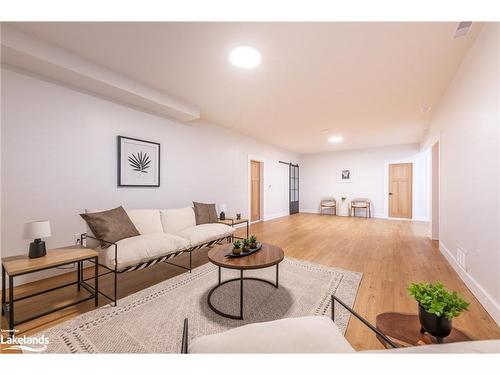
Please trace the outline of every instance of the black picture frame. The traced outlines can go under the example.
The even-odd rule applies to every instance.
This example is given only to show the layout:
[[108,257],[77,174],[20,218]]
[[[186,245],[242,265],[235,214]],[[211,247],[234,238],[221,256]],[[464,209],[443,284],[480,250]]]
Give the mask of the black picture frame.
[[[161,163],[161,147],[160,143],[145,140],[134,138],[122,136],[118,136],[117,139],[117,187],[160,187]],[[157,157],[156,184],[138,184],[122,183],[122,178],[123,174],[122,169],[122,141],[128,140],[152,145],[157,148]]]

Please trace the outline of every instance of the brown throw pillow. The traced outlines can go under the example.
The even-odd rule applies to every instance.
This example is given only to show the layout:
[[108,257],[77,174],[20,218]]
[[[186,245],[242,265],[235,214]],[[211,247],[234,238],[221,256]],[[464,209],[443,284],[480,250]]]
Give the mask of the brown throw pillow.
[[195,202],[193,202],[196,222],[196,225],[211,223],[217,223],[218,219],[215,204],[210,204]]
[[119,240],[139,235],[140,234],[132,222],[124,209],[121,206],[114,209],[93,213],[79,214],[87,223],[95,237],[101,241],[101,246],[105,248],[110,246],[110,244],[102,241],[102,240],[115,243]]

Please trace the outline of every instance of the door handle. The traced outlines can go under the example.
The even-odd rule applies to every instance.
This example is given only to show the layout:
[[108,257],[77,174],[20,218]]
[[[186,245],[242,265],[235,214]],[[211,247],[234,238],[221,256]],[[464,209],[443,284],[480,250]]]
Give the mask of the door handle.
[[393,193],[389,192],[389,195],[393,195]]

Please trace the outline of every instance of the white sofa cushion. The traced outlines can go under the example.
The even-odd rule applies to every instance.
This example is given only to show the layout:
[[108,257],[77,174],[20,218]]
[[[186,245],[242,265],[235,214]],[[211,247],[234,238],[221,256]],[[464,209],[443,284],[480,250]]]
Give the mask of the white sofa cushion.
[[202,224],[187,228],[181,231],[175,233],[175,235],[182,237],[188,240],[192,246],[195,246],[216,239],[225,237],[230,236],[234,233],[235,229],[230,226],[224,224],[214,223],[208,224]]
[[[190,245],[188,240],[174,235],[162,233],[150,233],[124,239],[117,242],[118,261],[117,266],[118,270],[122,270],[125,267],[138,264],[161,256],[187,249]],[[99,251],[99,262],[104,264],[112,269],[114,268],[115,252],[114,245],[104,249],[99,248],[95,250]]]
[[160,216],[160,210],[156,209],[135,209],[131,210],[126,211],[128,215],[140,234],[163,233],[163,228]]
[[323,207],[334,207],[336,206],[336,202],[332,201],[327,201],[329,202],[324,202],[320,205]]
[[368,203],[364,202],[354,202],[356,203],[352,203],[352,207],[357,208],[366,208],[368,207]]
[[168,209],[160,210],[161,221],[162,223],[164,233],[174,233],[179,232],[185,229],[196,226],[196,222],[195,215],[194,211],[192,207],[184,207],[186,208],[174,209]]
[[201,337],[194,339],[189,346],[189,353],[352,353],[354,350],[331,319],[323,316],[309,316],[311,317],[290,318],[261,323],[249,324],[220,333]]

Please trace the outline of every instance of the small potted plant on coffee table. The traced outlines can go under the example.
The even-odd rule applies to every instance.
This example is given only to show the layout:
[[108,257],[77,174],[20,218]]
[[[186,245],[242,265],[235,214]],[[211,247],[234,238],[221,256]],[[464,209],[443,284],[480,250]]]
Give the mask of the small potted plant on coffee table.
[[242,249],[244,253],[245,253],[250,251],[250,240],[248,239],[244,239],[243,242],[243,247]]
[[255,235],[251,235],[249,238],[250,246],[251,249],[256,249],[257,247],[257,237]]
[[452,330],[452,319],[460,315],[462,311],[467,310],[469,303],[464,300],[458,293],[449,291],[445,289],[443,283],[437,282],[435,284],[425,283],[411,283],[408,289],[411,296],[413,296],[419,305],[419,319],[421,326],[421,333],[427,332],[436,337],[438,342],[442,342],[442,339],[450,334]]
[[234,242],[233,245],[232,253],[235,255],[240,255],[242,250],[242,245],[241,241],[238,240]]

